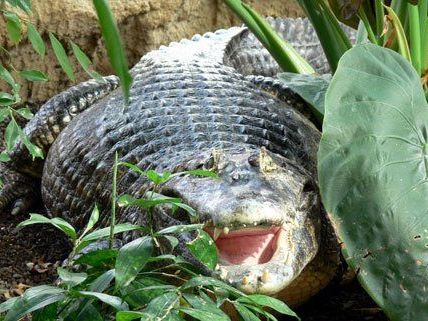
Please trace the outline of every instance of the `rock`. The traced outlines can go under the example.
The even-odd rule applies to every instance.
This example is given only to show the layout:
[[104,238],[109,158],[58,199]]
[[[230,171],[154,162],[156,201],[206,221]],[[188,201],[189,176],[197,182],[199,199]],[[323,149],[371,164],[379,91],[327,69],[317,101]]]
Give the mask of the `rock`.
[[[111,0],[111,6],[117,18],[127,51],[130,65],[134,65],[143,54],[160,46],[196,34],[241,23],[220,0],[135,0],[131,1]],[[31,19],[48,44],[48,33],[53,32],[62,42],[70,53],[68,40],[74,41],[85,51],[95,64],[95,69],[103,74],[110,74],[111,72],[102,43],[96,16],[90,0],[33,0],[33,14]],[[0,45],[8,49],[10,53],[9,58],[0,50],[0,61],[10,61],[17,70],[30,69],[39,69],[48,74],[50,81],[45,83],[23,83],[22,92],[23,101],[39,104],[55,94],[72,85],[58,64],[49,45],[46,57],[42,60],[34,51],[25,36],[23,40],[16,46],[8,40],[4,21],[0,16]],[[279,0],[265,1],[250,0],[246,1],[264,15],[281,16],[296,16],[302,14],[295,0],[283,1]],[[74,70],[78,82],[88,77],[73,58]],[[0,90],[5,90],[4,84],[0,83]]]

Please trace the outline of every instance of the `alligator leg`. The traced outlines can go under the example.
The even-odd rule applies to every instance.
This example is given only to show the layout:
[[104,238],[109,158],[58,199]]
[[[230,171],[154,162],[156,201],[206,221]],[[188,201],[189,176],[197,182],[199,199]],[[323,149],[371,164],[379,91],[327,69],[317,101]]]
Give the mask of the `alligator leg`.
[[[24,129],[24,133],[28,136],[31,142],[41,148],[44,154],[46,155],[50,147],[59,134],[75,116],[87,109],[118,87],[118,79],[114,76],[104,77],[104,81],[100,81],[90,80],[77,85],[55,96],[44,104]],[[25,212],[30,207],[40,194],[39,189],[39,183],[43,168],[43,160],[37,159],[34,161],[23,143],[19,142],[10,153],[11,162],[0,164],[0,178],[4,185],[0,193],[0,212],[11,205],[11,214],[16,214]]]

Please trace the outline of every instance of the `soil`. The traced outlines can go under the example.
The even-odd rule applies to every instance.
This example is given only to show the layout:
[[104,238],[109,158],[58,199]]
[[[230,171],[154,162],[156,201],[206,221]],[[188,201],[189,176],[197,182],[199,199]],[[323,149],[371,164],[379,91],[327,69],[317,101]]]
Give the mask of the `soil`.
[[[55,273],[56,268],[61,261],[65,259],[70,248],[70,244],[62,234],[54,228],[46,225],[36,225],[18,230],[15,225],[27,218],[24,216],[11,217],[7,215],[0,215],[0,303],[9,297],[20,295],[31,285],[48,284],[54,282],[57,277]],[[384,321],[388,320],[381,311],[359,285],[356,280],[344,285],[333,285],[326,289],[297,309],[298,315],[305,321]]]

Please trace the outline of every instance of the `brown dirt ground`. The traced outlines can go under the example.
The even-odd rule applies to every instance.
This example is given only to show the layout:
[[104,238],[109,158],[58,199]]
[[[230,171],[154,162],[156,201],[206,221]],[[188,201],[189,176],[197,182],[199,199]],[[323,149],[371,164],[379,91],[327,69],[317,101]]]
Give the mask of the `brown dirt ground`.
[[[70,245],[65,237],[54,228],[43,225],[38,225],[17,230],[16,225],[27,218],[24,216],[12,217],[0,214],[0,302],[4,301],[5,297],[20,295],[28,286],[53,282],[56,278],[55,272],[56,264],[66,258]],[[320,293],[308,302],[297,309],[297,313],[301,316],[303,321],[387,321],[387,319],[355,280],[347,285],[331,286]]]

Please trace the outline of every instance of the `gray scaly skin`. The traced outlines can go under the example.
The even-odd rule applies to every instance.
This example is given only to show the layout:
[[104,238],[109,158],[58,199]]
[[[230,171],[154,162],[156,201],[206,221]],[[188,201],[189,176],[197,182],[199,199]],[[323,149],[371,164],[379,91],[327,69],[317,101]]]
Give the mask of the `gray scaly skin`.
[[[275,295],[292,304],[300,303],[321,289],[334,277],[339,265],[339,247],[321,207],[316,185],[316,155],[320,132],[293,107],[304,105],[296,96],[270,76],[275,75],[279,68],[246,28],[234,27],[179,42],[149,53],[131,70],[134,78],[129,105],[126,109],[115,77],[102,84],[88,82],[61,94],[45,104],[25,130],[33,142],[48,152],[45,162],[31,162],[23,145],[16,146],[10,164],[2,166],[2,175],[6,185],[0,196],[0,208],[15,202],[14,213],[29,206],[25,195],[32,193],[40,176],[43,201],[49,215],[63,217],[79,227],[84,226],[95,202],[102,208],[102,224],[107,225],[111,198],[112,165],[114,152],[118,152],[122,161],[133,163],[144,169],[175,172],[199,168],[216,170],[220,180],[187,176],[174,178],[162,187],[162,194],[179,197],[197,211],[208,232],[214,235],[221,231],[220,239],[244,233],[274,231],[273,255],[260,263],[233,265],[222,259],[216,271],[206,271],[249,293],[257,292]],[[276,29],[322,72],[327,63],[315,34],[308,21],[300,19],[270,20]],[[150,186],[148,180],[122,168],[118,180],[118,193],[142,197]],[[172,213],[170,208],[159,206],[154,215],[156,229],[188,222],[187,215],[179,211]],[[141,210],[132,207],[118,210],[119,221],[146,224],[146,217]],[[196,261],[183,244],[193,236],[183,235],[177,252],[191,262]]]

